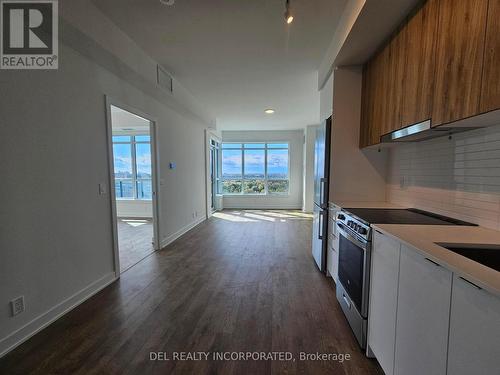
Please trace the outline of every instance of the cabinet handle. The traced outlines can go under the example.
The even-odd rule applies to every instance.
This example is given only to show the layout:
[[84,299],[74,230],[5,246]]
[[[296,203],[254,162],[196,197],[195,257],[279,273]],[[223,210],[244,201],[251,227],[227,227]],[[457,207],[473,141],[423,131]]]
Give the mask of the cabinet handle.
[[381,235],[385,235],[383,233],[378,230],[375,230],[375,232]]
[[463,277],[460,276],[458,277],[467,283],[471,285],[479,290],[481,290],[483,289],[474,283],[468,280]]
[[428,258],[425,258],[426,260],[430,262],[439,267],[441,267],[441,265],[434,261]]
[[343,298],[349,310],[350,308],[351,310],[351,304],[345,294],[343,292]]

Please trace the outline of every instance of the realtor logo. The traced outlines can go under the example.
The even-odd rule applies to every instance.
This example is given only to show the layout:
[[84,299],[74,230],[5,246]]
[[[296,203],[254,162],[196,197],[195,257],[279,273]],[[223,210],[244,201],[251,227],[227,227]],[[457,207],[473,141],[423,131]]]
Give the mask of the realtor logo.
[[1,34],[0,43],[0,69],[58,69],[58,0],[37,1],[15,0],[0,0],[0,9]]

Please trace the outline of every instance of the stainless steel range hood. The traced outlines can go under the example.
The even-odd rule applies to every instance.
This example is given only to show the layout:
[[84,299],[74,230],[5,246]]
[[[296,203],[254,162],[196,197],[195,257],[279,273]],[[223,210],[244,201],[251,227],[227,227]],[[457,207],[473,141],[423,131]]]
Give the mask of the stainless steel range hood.
[[475,127],[455,127],[443,126],[432,128],[431,125],[431,119],[393,132],[381,137],[381,143],[398,142],[417,142],[434,138],[451,135],[457,133],[479,128],[483,126]]
[[494,125],[500,125],[500,110],[497,110],[461,120],[436,127],[432,127],[430,119],[423,122],[389,133],[381,137],[381,143],[406,142],[417,142],[433,138],[448,136],[458,133]]

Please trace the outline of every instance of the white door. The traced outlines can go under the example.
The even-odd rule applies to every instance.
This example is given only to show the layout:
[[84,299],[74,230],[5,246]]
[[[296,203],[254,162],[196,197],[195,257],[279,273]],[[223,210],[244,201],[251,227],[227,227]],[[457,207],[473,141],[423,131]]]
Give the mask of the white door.
[[399,375],[446,375],[447,350],[452,277],[452,273],[448,270],[422,255],[415,250],[402,245],[401,250],[396,332],[395,367],[394,374]]

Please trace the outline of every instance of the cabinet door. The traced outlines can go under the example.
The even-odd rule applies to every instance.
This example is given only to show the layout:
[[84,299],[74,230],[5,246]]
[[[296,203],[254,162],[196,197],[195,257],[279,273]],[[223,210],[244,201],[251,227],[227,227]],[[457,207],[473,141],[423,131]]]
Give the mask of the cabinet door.
[[447,351],[449,320],[452,276],[451,272],[429,260],[415,250],[402,245],[401,250],[396,331],[395,368],[394,373],[398,375],[442,375],[446,373]]
[[485,51],[485,55],[482,84],[481,105],[481,112],[485,112],[493,110],[500,109],[500,0],[489,0],[489,4],[487,25]]
[[387,47],[382,50],[373,58],[372,65],[372,77],[371,82],[372,88],[371,93],[373,96],[372,120],[370,126],[370,139],[372,145],[380,143],[380,137],[387,127],[388,109],[387,100],[388,102],[389,84],[389,63],[390,51]]
[[375,232],[373,241],[372,252],[370,284],[370,296],[368,330],[368,345],[380,364],[386,375],[393,375],[395,342],[397,302],[399,269],[400,251],[400,243],[380,233]]
[[379,143],[380,134],[377,139],[377,136],[381,132],[377,128],[379,124],[376,117],[376,106],[375,94],[378,63],[377,59],[372,59],[364,66],[363,73],[362,102],[360,137],[360,147],[362,148]]
[[438,17],[438,0],[428,0],[423,6],[413,13],[408,22],[406,28],[406,41],[404,65],[404,83],[402,87],[401,126],[404,127],[418,123],[427,120],[431,118],[433,96],[434,92],[434,81],[436,48]]
[[401,107],[403,100],[402,96],[403,92],[403,84],[405,64],[406,36],[406,27],[402,27],[393,37],[389,44],[385,48],[387,62],[384,62],[383,74],[387,77],[383,88],[385,92],[380,94],[384,101],[384,112],[381,121],[381,134],[383,135],[398,130],[401,126]]
[[432,125],[435,126],[472,116],[478,114],[480,110],[479,105],[483,64],[483,56],[485,40],[486,23],[488,0],[440,0],[439,13],[439,21],[435,83],[435,91],[433,101]]
[[371,117],[370,119],[371,110],[370,108],[372,107],[370,101],[372,99],[370,91],[371,89],[370,85],[371,73],[370,64],[368,63],[363,66],[362,90],[361,109],[360,129],[359,142],[359,147],[362,148],[366,147],[370,145],[370,135],[369,137]]
[[500,366],[500,348],[499,344],[500,332],[500,299],[485,291],[480,289],[455,275],[453,283],[453,288],[451,308],[448,368],[448,374],[459,375],[489,375],[498,373]]

